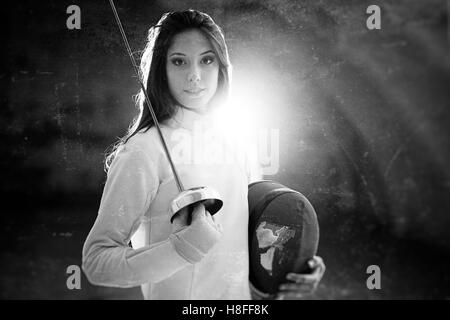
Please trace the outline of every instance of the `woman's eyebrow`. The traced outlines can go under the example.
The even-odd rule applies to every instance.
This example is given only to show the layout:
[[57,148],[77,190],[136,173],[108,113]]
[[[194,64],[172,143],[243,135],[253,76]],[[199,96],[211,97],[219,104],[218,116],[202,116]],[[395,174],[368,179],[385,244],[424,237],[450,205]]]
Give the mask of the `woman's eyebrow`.
[[211,50],[208,50],[204,52],[199,55],[203,55],[209,53],[215,53]]
[[171,54],[170,55],[170,56],[177,55],[186,56],[186,55],[182,53],[175,52]]
[[[171,54],[168,56],[178,55],[182,56],[186,56],[185,54],[177,52],[175,52]],[[214,53],[214,51],[212,50],[208,50],[198,55],[203,55],[209,53]]]

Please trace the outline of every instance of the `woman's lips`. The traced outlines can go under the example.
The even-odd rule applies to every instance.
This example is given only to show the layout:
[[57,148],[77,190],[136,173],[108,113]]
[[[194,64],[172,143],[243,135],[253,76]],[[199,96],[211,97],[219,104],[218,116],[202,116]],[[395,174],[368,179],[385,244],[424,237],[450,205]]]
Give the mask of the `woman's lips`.
[[183,91],[188,94],[190,96],[194,97],[201,96],[205,90],[204,88],[202,89],[187,89]]

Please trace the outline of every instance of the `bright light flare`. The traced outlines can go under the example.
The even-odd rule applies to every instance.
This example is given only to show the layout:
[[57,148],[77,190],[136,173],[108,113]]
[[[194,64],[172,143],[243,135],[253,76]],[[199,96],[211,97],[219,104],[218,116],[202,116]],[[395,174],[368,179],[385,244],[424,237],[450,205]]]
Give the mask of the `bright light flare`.
[[233,74],[233,78],[231,94],[228,102],[217,109],[212,119],[214,127],[246,154],[254,169],[251,169],[255,178],[261,179],[260,168],[266,176],[276,174],[279,168],[279,122],[282,110],[286,110],[286,85],[281,74],[276,71],[270,69],[270,64],[257,59],[256,55],[252,55],[251,63],[244,63],[245,68],[235,65],[236,69],[241,71],[237,74]]
[[252,76],[244,76],[236,77],[233,81],[231,94],[228,102],[217,109],[213,117],[216,128],[241,140],[253,139],[256,134],[261,130],[265,130],[271,128],[271,121],[275,116],[275,106],[272,102],[277,91],[268,89],[264,82],[264,76],[252,73]]

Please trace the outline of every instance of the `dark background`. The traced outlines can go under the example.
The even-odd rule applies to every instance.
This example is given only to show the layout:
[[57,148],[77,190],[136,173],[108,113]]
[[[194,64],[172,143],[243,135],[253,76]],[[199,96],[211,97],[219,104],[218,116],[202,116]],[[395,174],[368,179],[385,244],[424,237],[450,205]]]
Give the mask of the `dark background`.
[[[236,78],[244,77],[253,70],[272,70],[259,89],[282,93],[283,98],[272,106],[278,115],[272,126],[280,129],[280,169],[277,175],[268,177],[304,193],[316,208],[321,227],[320,253],[327,265],[327,271],[313,299],[450,299],[450,174],[449,43],[447,2],[443,0],[423,1],[312,1],[275,0],[257,1],[115,1],[133,50],[143,49],[148,29],[164,12],[192,8],[209,13],[225,31]],[[138,88],[108,1],[9,1],[2,4],[1,126],[1,209],[0,298],[7,299],[141,299],[140,288],[118,289],[91,286],[83,275],[81,290],[67,290],[67,265],[81,265],[81,247],[95,219],[105,179],[103,160],[107,148],[123,134],[135,114],[132,96]],[[368,30],[366,8],[373,3],[381,7],[381,30]],[[368,290],[366,268],[373,263],[381,267],[381,290]],[[71,3],[81,7],[81,30],[68,30],[66,9]]]

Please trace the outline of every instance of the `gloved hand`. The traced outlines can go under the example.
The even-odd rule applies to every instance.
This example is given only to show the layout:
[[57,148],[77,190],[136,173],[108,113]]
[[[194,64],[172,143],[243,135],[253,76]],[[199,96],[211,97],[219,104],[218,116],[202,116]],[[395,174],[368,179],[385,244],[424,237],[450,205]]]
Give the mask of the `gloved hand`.
[[325,272],[326,268],[322,258],[318,256],[314,256],[313,258],[308,261],[311,272],[307,274],[303,274],[289,273],[286,278],[289,282],[283,284],[279,286],[279,291],[274,299],[281,300],[291,300],[302,299],[313,293],[316,289],[322,278]]
[[219,240],[222,236],[222,229],[220,225],[216,223],[210,213],[206,211],[204,205],[200,203],[193,208],[191,219],[191,223],[187,225],[188,221],[187,216],[188,216],[187,211],[179,213],[174,219],[172,226],[172,233],[169,238],[178,253],[189,262],[193,264],[200,261]]
[[288,273],[286,278],[289,282],[279,285],[279,291],[275,294],[270,294],[262,292],[253,286],[254,285],[250,282],[251,295],[253,300],[294,300],[306,298],[315,291],[323,276],[326,268],[322,258],[318,256],[315,256],[307,262],[311,272],[306,274]]

